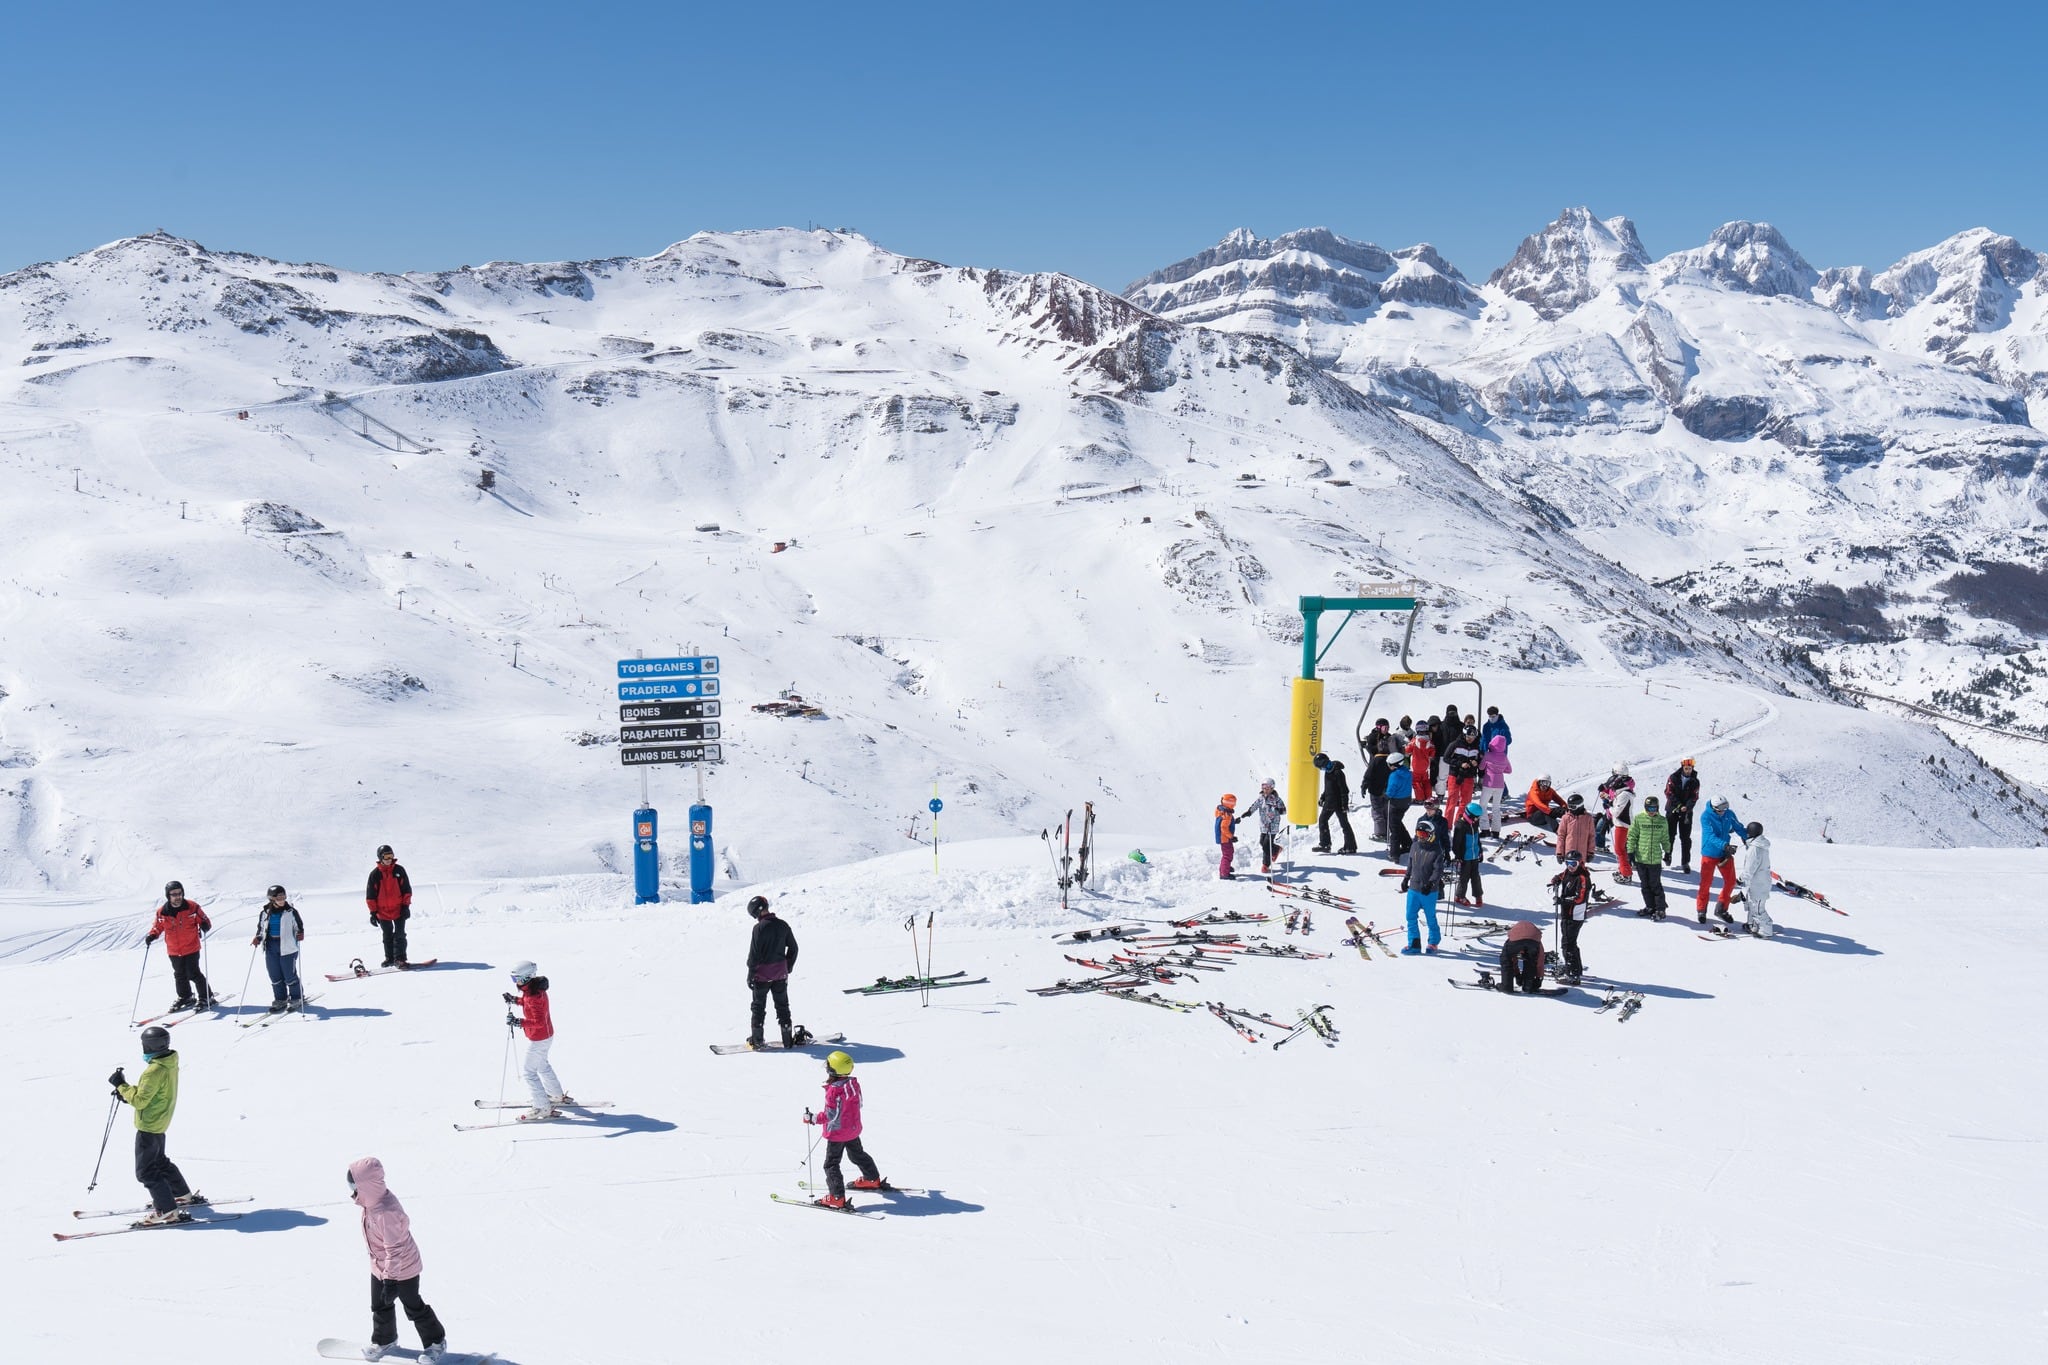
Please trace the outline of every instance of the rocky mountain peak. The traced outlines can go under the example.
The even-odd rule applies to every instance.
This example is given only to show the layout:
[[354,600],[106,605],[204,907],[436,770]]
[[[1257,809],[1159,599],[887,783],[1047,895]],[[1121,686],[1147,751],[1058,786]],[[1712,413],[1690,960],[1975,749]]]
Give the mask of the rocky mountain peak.
[[1527,302],[1546,320],[1553,320],[1593,299],[1607,286],[1648,273],[1649,261],[1633,223],[1624,216],[1598,220],[1586,206],[1567,208],[1542,231],[1525,238],[1510,261],[1494,272],[1487,282],[1512,298]]
[[1659,273],[1667,276],[1692,275],[1721,286],[1747,293],[1809,298],[1821,276],[1770,223],[1732,221],[1717,228],[1703,247],[1679,253],[1659,263]]
[[1959,332],[1991,330],[2003,326],[2022,287],[2048,276],[2048,261],[2012,238],[1981,227],[1955,235],[1928,249],[1907,256],[1874,279],[1874,286],[1888,298],[1890,314],[1897,317],[1924,307],[1937,311],[1946,330]]

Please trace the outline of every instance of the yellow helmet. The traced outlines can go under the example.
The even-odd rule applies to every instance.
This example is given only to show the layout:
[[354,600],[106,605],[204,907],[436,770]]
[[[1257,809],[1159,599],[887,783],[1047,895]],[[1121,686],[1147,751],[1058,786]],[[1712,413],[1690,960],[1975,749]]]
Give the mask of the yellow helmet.
[[827,1056],[826,1063],[829,1070],[834,1074],[840,1076],[846,1076],[851,1074],[854,1068],[854,1061],[848,1053],[836,1050]]

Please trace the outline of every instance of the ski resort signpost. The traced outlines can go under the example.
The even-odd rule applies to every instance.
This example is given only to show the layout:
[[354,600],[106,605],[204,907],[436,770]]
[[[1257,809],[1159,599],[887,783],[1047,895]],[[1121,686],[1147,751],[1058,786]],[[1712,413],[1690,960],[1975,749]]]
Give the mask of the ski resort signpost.
[[703,764],[723,763],[719,666],[717,656],[681,656],[654,658],[641,656],[617,661],[621,763],[641,770],[641,804],[634,814],[636,905],[660,901],[658,834],[658,813],[652,806],[646,769],[657,765],[688,764],[697,770],[697,802],[690,807],[690,848],[691,902],[711,901],[714,866],[711,808],[704,796]]

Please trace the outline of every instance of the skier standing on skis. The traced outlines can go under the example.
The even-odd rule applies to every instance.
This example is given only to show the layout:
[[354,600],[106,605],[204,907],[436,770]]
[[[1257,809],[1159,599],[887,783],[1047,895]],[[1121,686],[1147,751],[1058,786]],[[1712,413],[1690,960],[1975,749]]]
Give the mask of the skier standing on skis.
[[1440,846],[1433,825],[1425,823],[1418,828],[1401,883],[1401,890],[1406,893],[1406,919],[1409,941],[1401,955],[1420,955],[1424,950],[1420,936],[1418,917],[1426,918],[1429,933],[1428,952],[1435,952],[1441,940],[1437,911],[1439,897],[1444,883],[1444,851]]
[[1447,778],[1445,808],[1447,813],[1461,810],[1472,800],[1481,770],[1482,754],[1476,727],[1468,726],[1452,745],[1445,759]]
[[381,1359],[397,1344],[396,1307],[402,1304],[422,1343],[421,1361],[438,1362],[446,1350],[446,1332],[434,1311],[420,1296],[421,1255],[409,1228],[409,1219],[397,1197],[389,1191],[380,1159],[366,1156],[348,1165],[347,1180],[352,1200],[361,1208],[362,1228],[372,1267],[371,1303],[372,1315],[371,1347],[363,1353],[367,1360]]
[[1526,822],[1535,827],[1553,831],[1557,829],[1564,805],[1563,795],[1555,790],[1548,774],[1537,776],[1525,795],[1523,811]]
[[1511,994],[1518,985],[1524,993],[1538,993],[1542,988],[1544,965],[1542,932],[1533,922],[1518,921],[1509,930],[1500,950],[1498,963],[1500,974],[1499,989]]
[[1379,843],[1388,840],[1386,792],[1388,773],[1388,758],[1400,748],[1393,736],[1387,718],[1379,718],[1363,741],[1367,764],[1365,783],[1373,827],[1372,838]]
[[1614,831],[1613,851],[1618,865],[1616,880],[1618,884],[1630,884],[1633,874],[1633,866],[1629,850],[1629,828],[1635,814],[1635,786],[1626,764],[1617,762],[1604,790]]
[[1513,770],[1507,754],[1508,742],[1506,735],[1497,733],[1490,739],[1484,741],[1485,747],[1480,766],[1485,831],[1498,837],[1501,832],[1507,777]]
[[1215,809],[1213,830],[1215,841],[1219,847],[1218,877],[1227,880],[1233,879],[1233,863],[1237,840],[1235,832],[1235,816],[1236,798],[1234,794],[1226,793],[1220,799]]
[[1563,970],[1559,977],[1560,984],[1578,985],[1583,973],[1583,961],[1579,947],[1580,934],[1590,907],[1591,877],[1579,855],[1574,854],[1567,857],[1564,869],[1549,881],[1560,929],[1561,954]]
[[1672,828],[1672,846],[1665,858],[1666,865],[1671,866],[1675,857],[1681,871],[1692,872],[1692,822],[1701,791],[1694,758],[1684,758],[1667,780],[1664,791],[1665,811]]
[[193,1193],[180,1171],[167,1155],[167,1133],[176,1107],[179,1075],[179,1057],[171,1048],[167,1028],[153,1025],[143,1030],[140,1041],[146,1065],[135,1084],[129,1084],[121,1067],[108,1078],[117,1097],[134,1108],[136,1178],[148,1191],[153,1210],[141,1220],[142,1225],[159,1226],[192,1221],[186,1205],[204,1203],[204,1198]]
[[300,946],[305,932],[302,917],[287,899],[286,889],[281,885],[273,885],[268,889],[266,904],[259,912],[257,932],[250,943],[262,946],[268,975],[273,993],[273,1001],[268,1012],[277,1013],[304,1008],[303,989],[300,977]]
[[1280,847],[1280,836],[1286,811],[1285,800],[1278,795],[1275,779],[1262,780],[1259,793],[1252,803],[1251,810],[1258,820],[1261,858],[1261,872],[1269,874],[1279,855]]
[[1407,813],[1413,803],[1413,776],[1407,752],[1396,752],[1388,758],[1389,770],[1386,795],[1388,826],[1389,856],[1395,862],[1405,858],[1412,844],[1412,838],[1406,826]]
[[1669,821],[1659,810],[1659,800],[1655,795],[1643,798],[1643,809],[1634,816],[1628,828],[1626,850],[1641,881],[1643,904],[1639,916],[1661,921],[1665,918],[1666,898],[1662,884],[1663,860],[1670,847],[1671,840]]
[[1343,831],[1344,845],[1340,852],[1353,855],[1358,851],[1355,836],[1348,815],[1350,808],[1350,790],[1342,762],[1330,758],[1326,753],[1317,753],[1314,766],[1325,775],[1319,802],[1318,841],[1314,851],[1320,853],[1331,853],[1330,821],[1334,818]]
[[827,1145],[824,1163],[828,1194],[820,1203],[829,1208],[846,1208],[846,1186],[841,1169],[842,1158],[850,1156],[861,1173],[851,1188],[865,1190],[881,1190],[889,1188],[862,1142],[862,1097],[860,1085],[853,1075],[854,1061],[845,1051],[833,1051],[826,1059],[825,1101],[823,1110],[815,1115],[806,1109],[805,1121],[821,1126]]
[[1741,863],[1742,893],[1748,932],[1763,939],[1776,936],[1777,928],[1766,907],[1773,890],[1770,845],[1761,823],[1753,821],[1746,825]]
[[1435,717],[1421,727],[1405,748],[1414,785],[1413,799],[1418,802],[1428,801],[1434,790],[1433,773],[1436,760],[1436,751],[1433,728]]
[[1555,854],[1561,864],[1570,854],[1577,853],[1584,864],[1590,866],[1595,846],[1595,818],[1586,811],[1583,796],[1573,793],[1567,800],[1565,811],[1558,823]]
[[521,1069],[532,1103],[529,1119],[548,1119],[558,1117],[558,1106],[574,1105],[573,1099],[566,1094],[551,1065],[550,1056],[555,1031],[552,1024],[548,978],[537,974],[536,963],[522,960],[510,972],[517,994],[505,993],[502,1000],[521,1011],[516,1018],[508,1016],[508,1025],[519,1025],[528,1041]]
[[774,915],[765,896],[756,895],[749,900],[747,908],[755,920],[747,960],[747,978],[751,994],[749,1045],[756,1049],[763,1048],[767,1001],[772,994],[783,1047],[796,1046],[788,995],[788,982],[798,957],[798,942],[789,925]]
[[213,1006],[213,997],[200,965],[203,935],[213,927],[199,903],[187,899],[181,882],[173,880],[165,885],[165,903],[157,910],[146,940],[151,943],[162,936],[174,973],[177,997],[170,1010],[203,1009]]
[[1695,903],[1699,924],[1707,924],[1707,905],[1716,872],[1720,872],[1724,878],[1716,912],[1724,922],[1734,922],[1729,910],[1736,879],[1736,871],[1731,842],[1744,827],[1725,796],[1717,796],[1700,816],[1700,870]]
[[408,874],[397,860],[389,844],[378,847],[376,864],[368,876],[365,897],[372,924],[381,930],[383,942],[383,967],[403,967],[409,966],[406,927],[413,893]]
[[1483,856],[1481,837],[1482,806],[1475,800],[1466,806],[1455,826],[1449,849],[1458,866],[1457,879],[1454,891],[1454,906],[1484,909],[1484,895],[1481,883],[1481,863]]

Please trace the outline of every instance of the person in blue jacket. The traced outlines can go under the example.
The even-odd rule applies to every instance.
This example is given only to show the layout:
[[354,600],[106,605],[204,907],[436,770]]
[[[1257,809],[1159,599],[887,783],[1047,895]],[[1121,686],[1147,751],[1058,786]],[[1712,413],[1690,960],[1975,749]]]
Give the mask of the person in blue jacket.
[[1492,739],[1497,735],[1505,740],[1507,746],[1511,746],[1513,737],[1508,723],[1497,707],[1487,707],[1487,719],[1480,729],[1480,746],[1483,753],[1490,744]]
[[1736,883],[1736,872],[1732,841],[1744,829],[1744,824],[1731,807],[1727,797],[1717,795],[1699,817],[1700,837],[1700,869],[1696,903],[1698,922],[1706,925],[1708,900],[1716,871],[1720,871],[1724,879],[1715,912],[1725,922],[1734,922],[1729,909]]
[[1406,827],[1406,815],[1413,802],[1413,775],[1408,754],[1398,751],[1387,758],[1389,767],[1386,794],[1388,824],[1389,856],[1395,862],[1403,861],[1412,845],[1412,837]]

